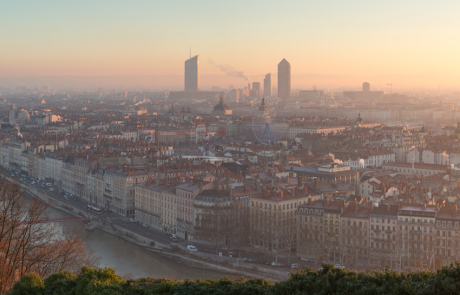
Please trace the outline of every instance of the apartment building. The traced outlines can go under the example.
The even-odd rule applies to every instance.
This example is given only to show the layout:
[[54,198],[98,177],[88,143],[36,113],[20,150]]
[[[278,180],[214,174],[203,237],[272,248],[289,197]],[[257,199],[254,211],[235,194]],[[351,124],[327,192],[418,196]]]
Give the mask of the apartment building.
[[177,218],[176,234],[177,236],[186,240],[191,240],[193,233],[193,225],[195,221],[194,210],[194,203],[196,196],[204,190],[208,189],[212,189],[213,183],[208,181],[203,181],[199,180],[197,181],[191,180],[180,184],[176,186],[177,210],[176,214]]
[[434,262],[436,268],[453,263],[460,260],[460,215],[456,205],[452,204],[438,204],[436,211],[437,211],[436,218],[436,240],[435,252],[436,258]]
[[137,220],[150,226],[155,228],[162,229],[162,200],[159,180],[157,177],[156,182],[149,178],[146,182],[142,182],[136,186],[135,201],[135,216]]
[[393,254],[396,252],[396,246],[398,210],[399,209],[397,205],[385,205],[385,199],[383,199],[381,203],[373,207],[369,214],[370,218],[370,257],[369,266],[374,267],[379,270],[383,269],[386,267],[392,269],[398,269],[397,266],[396,260]]
[[402,174],[418,174],[426,176],[432,175],[440,173],[446,173],[450,171],[450,166],[446,165],[431,164],[419,163],[394,163],[388,162],[390,163],[384,163],[382,166],[383,169],[388,169],[396,171]]
[[221,246],[228,245],[232,238],[232,234],[234,231],[235,212],[234,199],[230,194],[230,190],[219,190],[216,184],[214,189],[205,190],[196,196],[194,203],[194,216],[195,220],[193,236],[192,240],[195,241],[209,244],[216,247]]
[[337,250],[340,245],[340,219],[345,203],[338,201],[333,201],[326,198],[315,200],[309,199],[308,203],[299,205],[297,212],[298,233],[297,246],[297,256],[308,259],[312,261],[322,261],[334,263],[339,263],[340,259],[340,254]]
[[252,241],[253,247],[275,251],[294,248],[296,243],[297,231],[296,212],[299,205],[307,203],[310,197],[319,198],[318,193],[307,187],[298,186],[284,189],[276,188],[273,191],[269,190],[262,191],[260,194],[250,195],[250,222]]
[[416,204],[410,202],[399,206],[398,223],[399,230],[397,234],[397,248],[394,254],[397,265],[396,269],[409,270],[416,270],[421,268],[430,269],[435,265],[435,258],[436,232],[435,228],[436,216],[436,205]]
[[354,201],[349,204],[343,206],[346,207],[341,215],[341,237],[340,235],[341,244],[339,248],[340,263],[345,266],[357,269],[368,265],[369,259],[369,246],[370,242],[369,215],[372,208],[366,204],[359,203]]

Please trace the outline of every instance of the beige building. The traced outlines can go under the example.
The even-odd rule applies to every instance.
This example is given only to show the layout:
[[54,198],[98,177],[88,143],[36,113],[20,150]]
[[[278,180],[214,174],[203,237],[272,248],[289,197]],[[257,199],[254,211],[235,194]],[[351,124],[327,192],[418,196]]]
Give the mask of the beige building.
[[151,226],[167,232],[176,234],[177,220],[176,210],[177,204],[176,192],[174,180],[166,179],[160,183],[158,177],[155,183],[150,177],[147,181],[136,185],[135,194],[135,215],[137,220]]
[[395,163],[390,162],[382,164],[382,169],[388,169],[396,171],[402,174],[418,174],[426,176],[432,175],[440,173],[446,173],[450,170],[450,166],[446,165],[431,164],[419,163]]
[[344,206],[343,202],[329,200],[328,198],[315,200],[310,199],[306,204],[299,205],[297,212],[298,217],[297,222],[298,227],[297,252],[298,257],[306,258],[312,261],[323,261],[333,263],[339,263],[340,259],[340,251],[338,251],[340,245],[339,241],[340,235],[340,216],[343,212]]
[[369,239],[370,235],[369,224],[369,215],[371,210],[370,206],[353,201],[349,204],[345,204],[343,212],[341,215],[341,231],[339,251],[340,260],[340,264],[350,268],[359,269],[368,265],[369,255]]
[[269,190],[263,191],[259,194],[250,196],[250,210],[251,243],[254,247],[273,251],[286,250],[290,250],[295,247],[297,232],[296,212],[299,205],[307,203],[309,197],[314,197],[317,193],[307,187],[301,187],[283,188],[276,188],[272,191]]

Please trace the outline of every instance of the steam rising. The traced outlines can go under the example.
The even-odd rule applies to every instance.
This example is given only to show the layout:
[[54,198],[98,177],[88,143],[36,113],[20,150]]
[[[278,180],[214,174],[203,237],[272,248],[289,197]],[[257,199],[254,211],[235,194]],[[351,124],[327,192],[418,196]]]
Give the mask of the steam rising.
[[145,99],[144,97],[143,101],[138,102],[133,106],[137,106],[148,102],[151,103],[151,100],[149,99]]
[[250,80],[247,74],[242,71],[239,71],[228,65],[217,64],[211,59],[209,59],[208,62],[212,65],[219,68],[220,70],[229,76],[242,78],[246,80],[248,82],[250,82]]
[[329,151],[329,156],[333,162],[333,163],[337,164],[341,164],[340,165],[344,163],[339,159],[336,159],[334,154],[330,152]]

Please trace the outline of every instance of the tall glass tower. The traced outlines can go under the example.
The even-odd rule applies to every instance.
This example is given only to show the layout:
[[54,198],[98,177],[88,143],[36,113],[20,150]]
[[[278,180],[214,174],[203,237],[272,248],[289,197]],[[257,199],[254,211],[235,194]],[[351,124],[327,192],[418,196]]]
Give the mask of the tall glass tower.
[[187,91],[198,91],[200,88],[200,57],[201,56],[197,55],[185,61],[185,65],[184,86],[184,90]]
[[278,97],[285,99],[289,99],[290,98],[291,90],[291,67],[289,62],[285,59],[283,59],[278,65]]

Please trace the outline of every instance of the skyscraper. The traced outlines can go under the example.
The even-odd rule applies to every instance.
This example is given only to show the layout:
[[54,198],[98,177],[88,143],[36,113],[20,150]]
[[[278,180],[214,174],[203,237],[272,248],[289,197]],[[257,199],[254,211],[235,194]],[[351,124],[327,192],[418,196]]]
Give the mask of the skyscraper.
[[363,89],[361,90],[364,91],[369,92],[370,90],[370,83],[366,82],[364,82],[362,86]]
[[253,82],[252,85],[252,90],[256,91],[256,97],[259,97],[260,95],[260,82]]
[[272,77],[271,73],[269,73],[265,75],[264,82],[264,96],[272,96]]
[[197,55],[185,61],[184,90],[187,91],[198,91],[200,88],[200,57],[201,56]]
[[278,65],[278,97],[285,99],[289,99],[290,98],[291,90],[291,70],[290,63],[285,59],[283,59]]

